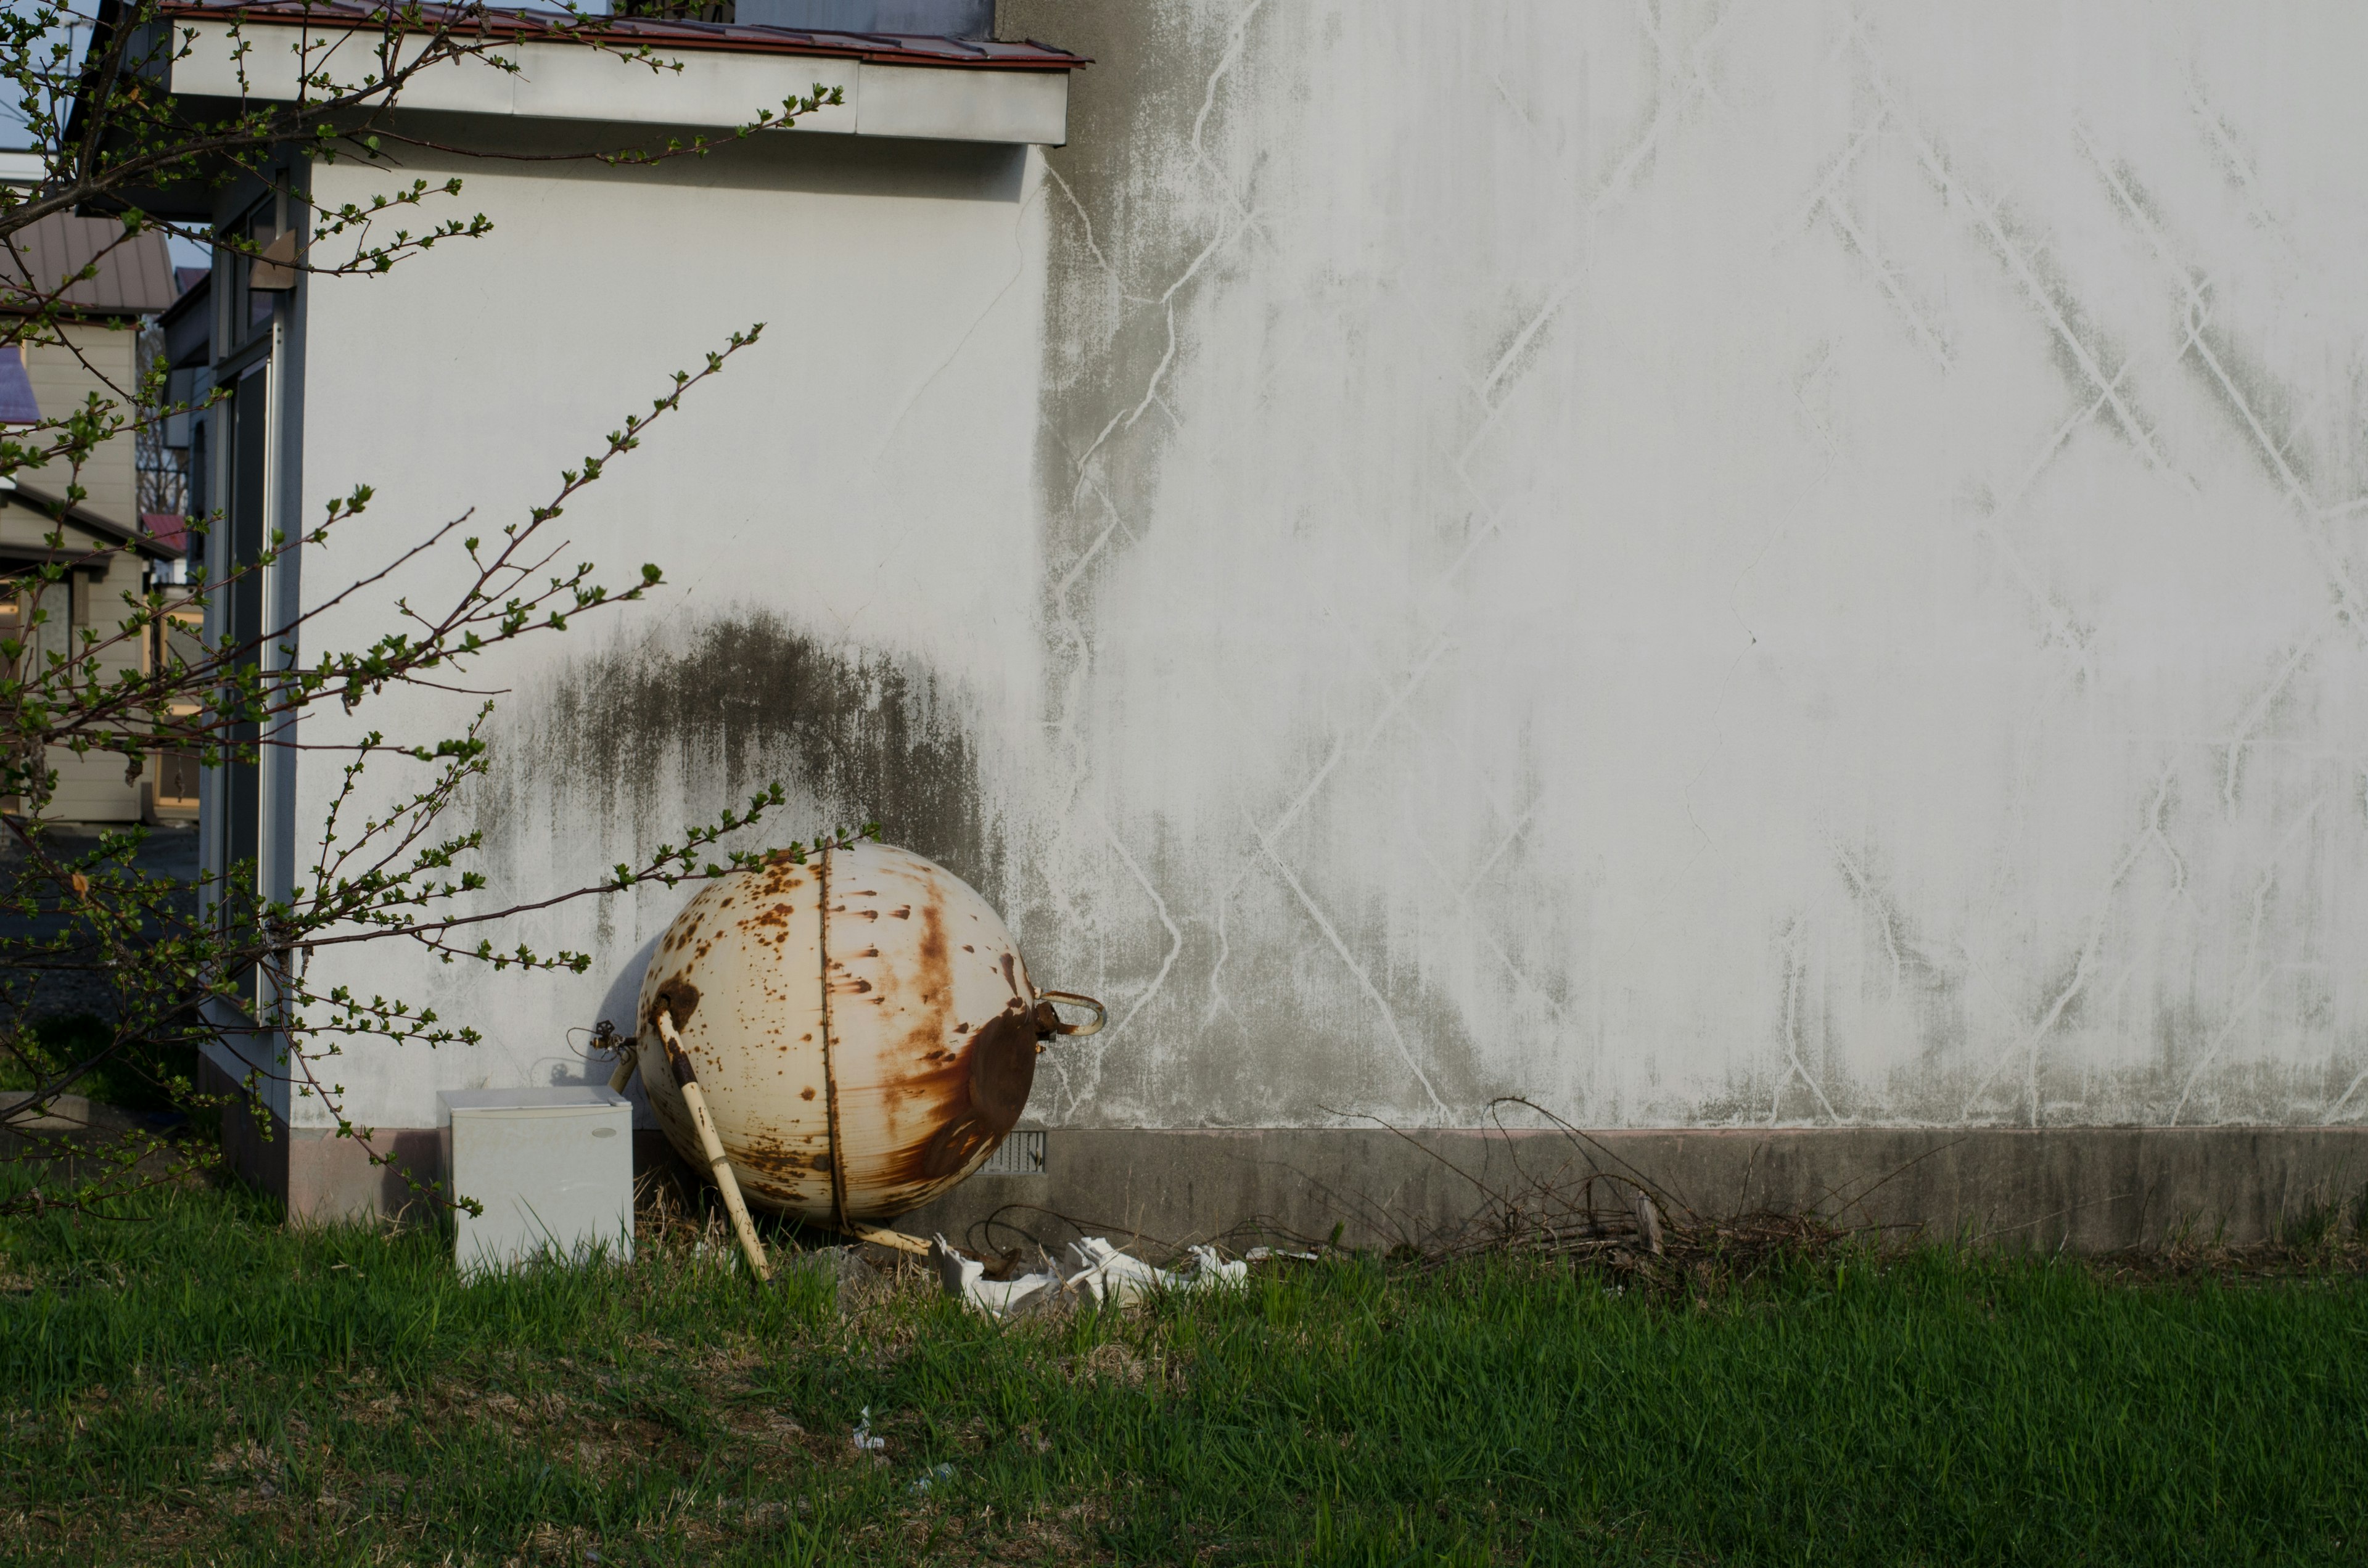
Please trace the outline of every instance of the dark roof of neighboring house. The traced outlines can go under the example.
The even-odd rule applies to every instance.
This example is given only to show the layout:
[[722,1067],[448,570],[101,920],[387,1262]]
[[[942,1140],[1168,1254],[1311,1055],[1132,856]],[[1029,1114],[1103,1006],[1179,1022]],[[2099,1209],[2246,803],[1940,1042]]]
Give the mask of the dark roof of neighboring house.
[[[117,543],[131,543],[143,554],[159,559],[177,559],[182,552],[177,543],[169,545],[141,528],[136,528],[108,517],[83,505],[65,505],[63,496],[18,479],[10,489],[0,490],[0,503],[17,503],[41,513],[45,517],[57,518],[59,507],[63,506],[63,519],[68,525]],[[69,551],[51,558],[71,559],[81,552]],[[21,559],[27,553],[19,547],[13,553]]]
[[[449,17],[458,29],[495,38],[569,41],[579,36],[666,51],[712,51],[841,58],[880,63],[1049,70],[1069,70],[1091,63],[1087,59],[1049,45],[914,35],[842,32],[629,17],[592,17],[572,22],[564,14],[475,10],[407,3],[400,7],[405,31],[416,34],[431,29]],[[214,20],[310,26],[316,28],[369,27],[382,24],[388,7],[343,0],[254,0],[222,5],[206,0],[162,0],[159,11],[176,21]]]
[[121,221],[106,217],[80,217],[60,212],[38,220],[0,244],[0,310],[9,309],[11,294],[46,297],[68,278],[95,263],[97,275],[66,290],[61,302],[77,314],[142,315],[160,312],[176,297],[165,237],[154,229],[126,238]]

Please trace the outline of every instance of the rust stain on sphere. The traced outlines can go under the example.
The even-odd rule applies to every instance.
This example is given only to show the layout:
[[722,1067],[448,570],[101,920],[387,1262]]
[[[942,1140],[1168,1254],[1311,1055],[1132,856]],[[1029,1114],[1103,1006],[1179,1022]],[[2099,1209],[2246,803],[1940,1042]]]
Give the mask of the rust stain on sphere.
[[[814,1092],[835,1076],[848,1219],[884,1220],[925,1203],[974,1171],[1016,1123],[1030,1092],[1042,1023],[1025,966],[999,916],[974,890],[935,863],[900,848],[865,843],[831,856],[827,926],[810,887],[818,868],[777,862],[710,884],[683,909],[654,957],[640,994],[641,1036],[654,1040],[656,1011],[668,1006],[741,1185],[752,1205],[824,1221],[834,1215],[829,1096]],[[696,1133],[670,1076],[655,1070],[643,1074],[653,1108],[672,1142],[695,1167],[703,1164]],[[823,1021],[825,983],[829,993],[829,1062],[825,1073]]]

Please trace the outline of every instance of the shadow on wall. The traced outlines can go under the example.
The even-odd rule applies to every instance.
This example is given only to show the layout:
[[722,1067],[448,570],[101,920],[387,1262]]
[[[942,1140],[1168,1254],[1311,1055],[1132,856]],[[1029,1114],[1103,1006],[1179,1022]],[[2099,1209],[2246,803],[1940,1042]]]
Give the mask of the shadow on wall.
[[551,844],[564,865],[586,844],[599,846],[592,860],[603,866],[677,840],[685,824],[711,817],[778,780],[789,795],[785,807],[770,812],[754,842],[779,845],[835,826],[878,821],[884,837],[938,861],[991,896],[1003,879],[1007,847],[981,805],[975,704],[915,663],[820,643],[768,612],[755,611],[652,631],[559,667],[541,697],[509,708],[479,810],[489,858],[516,866]]
[[[534,179],[887,197],[907,199],[1019,203],[1026,192],[1027,149],[1000,143],[971,143],[795,132],[723,141],[699,158],[669,158],[640,165],[606,164],[596,155],[615,151],[616,127],[601,123],[526,120],[487,124],[483,117],[414,110],[414,121],[424,144],[407,151],[404,168],[422,174],[455,173],[484,177],[488,155],[534,160]],[[473,150],[465,153],[449,149],[463,142]]]

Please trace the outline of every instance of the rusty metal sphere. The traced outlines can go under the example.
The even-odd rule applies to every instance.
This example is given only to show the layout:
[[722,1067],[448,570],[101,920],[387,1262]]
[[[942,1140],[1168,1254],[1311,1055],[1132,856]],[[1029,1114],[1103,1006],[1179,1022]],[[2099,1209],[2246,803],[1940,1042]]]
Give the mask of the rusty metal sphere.
[[[1034,986],[1004,922],[982,896],[948,870],[905,849],[863,842],[795,863],[784,857],[709,884],[682,909],[654,954],[639,995],[639,1037],[655,1047],[658,1012],[668,1011],[742,1188],[751,1205],[822,1222],[886,1219],[925,1203],[975,1171],[1016,1123],[1027,1101],[1042,1040],[1072,1029]],[[651,1106],[672,1144],[696,1168],[705,1168],[699,1135],[663,1055],[652,1050],[643,1076]]]

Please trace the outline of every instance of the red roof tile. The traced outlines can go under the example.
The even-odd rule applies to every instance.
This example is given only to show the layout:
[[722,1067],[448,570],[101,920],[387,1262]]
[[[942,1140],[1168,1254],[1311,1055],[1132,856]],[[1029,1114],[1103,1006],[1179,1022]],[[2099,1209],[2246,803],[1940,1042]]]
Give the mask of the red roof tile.
[[[979,68],[1070,70],[1090,63],[1086,58],[1042,43],[967,40],[916,35],[839,32],[631,17],[588,17],[577,23],[558,13],[482,11],[462,6],[402,6],[405,31],[420,32],[449,19],[457,29],[525,40],[573,41],[580,36],[666,51],[706,51],[853,59],[868,62]],[[344,0],[261,0],[227,4],[199,0],[162,0],[159,11],[176,21],[218,20],[338,28],[380,27],[387,22],[390,8]]]
[[185,552],[188,540],[187,518],[179,515],[165,513],[142,513],[141,518],[142,531],[165,551],[177,555]]

